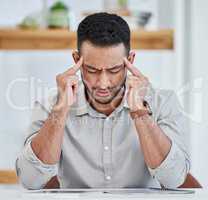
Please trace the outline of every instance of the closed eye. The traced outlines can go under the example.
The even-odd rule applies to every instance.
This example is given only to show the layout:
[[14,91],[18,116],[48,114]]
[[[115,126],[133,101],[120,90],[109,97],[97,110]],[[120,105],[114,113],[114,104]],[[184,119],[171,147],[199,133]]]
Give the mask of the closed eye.
[[[88,73],[95,73],[103,71],[90,66],[86,66],[85,68]],[[113,73],[117,73],[122,69],[123,65],[121,66],[117,66],[110,69],[107,69],[108,72]]]
[[96,73],[98,70],[93,67],[89,66],[85,66],[85,70],[89,73]]
[[97,71],[98,70],[91,69],[87,69],[87,72],[90,73],[96,73]]
[[111,73],[118,73],[124,66],[125,65],[120,65],[115,67],[107,70],[110,72]]
[[118,68],[107,70],[111,73],[118,73],[121,69],[121,67]]

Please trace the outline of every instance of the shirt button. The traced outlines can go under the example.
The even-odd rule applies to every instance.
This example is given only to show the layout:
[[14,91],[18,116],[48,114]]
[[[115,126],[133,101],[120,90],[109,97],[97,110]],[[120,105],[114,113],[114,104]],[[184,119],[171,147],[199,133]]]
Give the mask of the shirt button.
[[106,146],[105,145],[104,150],[108,151],[106,150],[109,150],[109,148],[110,147]]
[[106,180],[111,180],[111,176],[106,176]]

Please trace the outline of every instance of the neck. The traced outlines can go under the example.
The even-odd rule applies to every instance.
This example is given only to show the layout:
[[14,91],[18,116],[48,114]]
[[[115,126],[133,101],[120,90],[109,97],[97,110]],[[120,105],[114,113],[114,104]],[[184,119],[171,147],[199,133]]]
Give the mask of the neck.
[[124,90],[126,89],[122,88],[115,97],[109,104],[102,104],[93,100],[94,99],[91,99],[90,95],[87,95],[87,99],[90,104],[95,110],[108,116],[115,110],[115,108],[119,106],[121,102],[124,95]]

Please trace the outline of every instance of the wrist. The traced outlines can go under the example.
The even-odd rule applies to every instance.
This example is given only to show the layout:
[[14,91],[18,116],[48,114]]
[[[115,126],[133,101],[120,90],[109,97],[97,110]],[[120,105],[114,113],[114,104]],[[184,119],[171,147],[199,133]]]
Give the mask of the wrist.
[[151,116],[152,114],[152,113],[148,104],[146,101],[143,101],[142,105],[141,103],[139,107],[136,108],[138,109],[131,110],[130,108],[130,114],[132,119],[140,118],[144,116]]
[[69,106],[62,106],[58,104],[55,104],[53,107],[51,112],[53,113],[57,113],[55,114],[63,117],[66,117],[69,111]]
[[146,109],[143,103],[141,103],[143,102],[139,103],[135,106],[134,107],[130,107],[130,112],[134,112],[138,110],[142,110]]

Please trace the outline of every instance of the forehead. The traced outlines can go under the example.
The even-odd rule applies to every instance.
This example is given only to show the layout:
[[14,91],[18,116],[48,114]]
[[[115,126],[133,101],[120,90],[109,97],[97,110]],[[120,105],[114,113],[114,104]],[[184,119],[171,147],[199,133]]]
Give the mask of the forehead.
[[115,46],[111,46],[103,47],[96,46],[89,42],[85,41],[86,42],[83,42],[81,49],[81,54],[83,57],[83,63],[97,68],[109,68],[119,64],[121,64],[123,63],[123,59],[126,54],[125,46],[122,43]]

